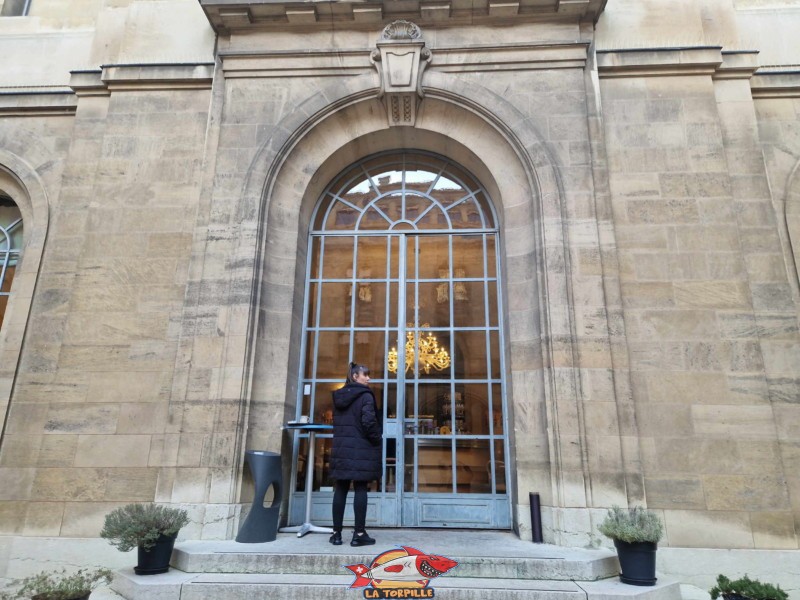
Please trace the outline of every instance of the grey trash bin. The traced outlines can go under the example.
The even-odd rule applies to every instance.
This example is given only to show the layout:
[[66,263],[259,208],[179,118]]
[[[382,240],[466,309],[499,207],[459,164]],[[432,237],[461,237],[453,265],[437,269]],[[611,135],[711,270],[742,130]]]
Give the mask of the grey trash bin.
[[[246,451],[246,461],[249,466],[255,485],[255,492],[253,502],[250,510],[236,537],[236,541],[242,543],[255,543],[276,541],[277,535],[280,505],[282,495],[281,488],[282,478],[281,455],[273,452],[259,451]],[[268,490],[274,484],[274,495],[272,505],[268,507],[264,507],[264,499]]]

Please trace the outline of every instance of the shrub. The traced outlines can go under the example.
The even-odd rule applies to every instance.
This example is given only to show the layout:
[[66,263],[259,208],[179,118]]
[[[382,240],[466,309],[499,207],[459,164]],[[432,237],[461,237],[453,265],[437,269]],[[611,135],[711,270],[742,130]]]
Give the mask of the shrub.
[[651,542],[656,543],[663,537],[663,526],[656,514],[642,507],[636,507],[625,510],[615,505],[608,513],[604,521],[599,527],[599,531],[604,535],[612,539],[630,543],[641,542]]
[[173,536],[190,521],[185,510],[151,504],[130,504],[114,510],[106,516],[104,526],[100,535],[121,551],[126,552],[139,546],[148,551],[152,548],[161,535]]
[[43,571],[37,574],[14,582],[14,586],[20,588],[14,593],[2,592],[1,598],[10,600],[14,598],[23,599],[48,600],[72,600],[86,596],[100,584],[111,582],[112,572],[107,569],[98,569],[94,570],[80,569],[76,573],[68,574],[63,568],[60,572],[51,573],[47,571]]
[[721,595],[725,598],[747,598],[751,600],[788,600],[788,594],[782,590],[779,586],[774,586],[770,584],[764,584],[757,580],[752,580],[746,575],[740,579],[733,581],[721,574],[717,578],[717,585],[710,590],[711,598],[715,600]]

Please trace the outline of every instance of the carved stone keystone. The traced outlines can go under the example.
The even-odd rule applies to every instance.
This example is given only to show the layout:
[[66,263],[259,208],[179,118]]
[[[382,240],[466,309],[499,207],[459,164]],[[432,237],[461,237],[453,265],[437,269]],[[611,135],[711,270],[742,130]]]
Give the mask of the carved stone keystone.
[[397,20],[386,26],[377,42],[377,48],[371,53],[371,61],[376,66],[381,78],[381,90],[379,96],[387,107],[389,126],[414,126],[418,107],[423,95],[421,83],[423,71],[431,60],[431,52],[425,46],[420,28],[414,23],[403,20]]

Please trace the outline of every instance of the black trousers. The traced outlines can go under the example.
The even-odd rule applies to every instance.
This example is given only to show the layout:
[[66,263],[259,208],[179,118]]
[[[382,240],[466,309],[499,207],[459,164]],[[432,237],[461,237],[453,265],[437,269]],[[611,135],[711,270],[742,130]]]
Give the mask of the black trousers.
[[[351,480],[336,480],[332,507],[333,519],[333,527],[335,531],[341,531],[342,527],[347,497],[349,489],[351,484]],[[367,497],[368,481],[352,481],[354,489],[354,499],[355,529],[358,532],[365,531],[365,526],[367,507]]]

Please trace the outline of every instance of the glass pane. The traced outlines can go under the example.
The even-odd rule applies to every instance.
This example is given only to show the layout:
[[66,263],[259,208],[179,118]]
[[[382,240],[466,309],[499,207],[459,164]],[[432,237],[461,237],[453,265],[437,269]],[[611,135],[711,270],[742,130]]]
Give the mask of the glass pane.
[[381,195],[394,190],[400,190],[402,187],[403,174],[401,170],[388,169],[377,173],[371,173],[373,182],[377,187]]
[[2,325],[8,302],[9,296],[5,295],[0,295],[0,328]]
[[494,435],[500,435],[504,434],[504,426],[502,408],[502,392],[500,384],[492,384],[491,388],[492,394],[492,409],[493,431]]
[[457,327],[480,327],[485,326],[486,320],[484,308],[484,288],[485,284],[482,282],[476,282],[454,281],[453,286],[454,304],[453,308],[454,314],[454,325]]
[[489,435],[489,386],[485,384],[456,384],[455,419],[457,423],[456,433],[468,435]]
[[387,238],[383,236],[361,236],[358,241],[358,264],[357,275],[359,279],[385,279],[387,270]]
[[439,327],[449,327],[450,320],[449,284],[446,280],[440,283],[434,283],[422,282],[418,284],[418,322],[420,326]]
[[483,243],[482,235],[456,235],[452,237],[453,245],[454,267],[454,277],[480,278],[484,276]]
[[464,197],[468,193],[461,185],[445,175],[442,175],[437,181],[431,193],[432,196],[445,206],[449,206]]
[[437,207],[433,207],[420,218],[414,222],[419,229],[449,229],[450,226],[446,217],[443,211]]
[[392,493],[396,491],[396,464],[397,440],[394,438],[386,438],[385,474],[383,484],[384,490],[387,492]]
[[[383,327],[386,320],[386,284],[373,282],[357,282],[356,286],[357,292],[355,307],[355,325],[361,327]],[[323,304],[327,309],[327,305]]]
[[[332,444],[332,438],[328,437],[321,437],[317,436],[315,439],[315,451],[313,471],[313,479],[312,490],[317,491],[331,491],[335,481],[330,477],[330,456]],[[297,486],[296,491],[305,491],[307,461],[308,457],[308,438],[306,437],[300,439],[297,472]]]
[[414,383],[408,383],[405,387],[405,396],[404,431],[406,435],[415,435],[417,432],[417,399],[414,390]]
[[[319,383],[315,386],[314,405],[312,420],[315,423],[333,424],[333,406],[332,395],[333,391],[342,387],[343,383]],[[308,415],[308,412],[302,413]]]
[[305,377],[309,379],[313,377],[313,360],[315,349],[315,332],[308,332],[306,340],[306,346],[305,367],[304,369]]
[[386,405],[386,416],[390,419],[397,419],[397,383],[391,383],[387,384]]
[[398,370],[404,369],[402,350],[399,354],[397,348],[403,346],[403,343],[399,343],[399,331],[395,330],[389,331],[388,342],[389,352],[386,360],[388,376],[389,378],[396,379],[398,375]]
[[384,230],[389,228],[390,223],[373,207],[366,211],[359,224],[359,229],[364,230]]
[[487,379],[486,340],[486,333],[482,331],[456,331],[455,336],[454,361],[455,379]]
[[449,240],[450,236],[444,235],[436,235],[434,236],[419,236],[419,267],[420,279],[439,279],[442,275],[443,271],[449,275],[450,262],[449,259]]
[[416,294],[417,284],[413,282],[406,284],[406,299],[405,297],[406,309],[405,322],[409,328],[417,325],[416,318],[418,310],[418,303]]
[[389,259],[390,266],[389,279],[399,279],[399,244],[400,236],[391,236],[390,239],[390,261]]
[[488,287],[489,317],[489,326],[494,327],[498,327],[498,316],[497,293],[497,285],[495,281],[489,281],[487,285]]
[[319,321],[319,327],[336,327],[349,326],[351,322],[351,302],[353,286],[351,283],[330,283],[326,282],[322,284],[322,293],[321,306],[325,308],[320,312]]
[[483,227],[480,211],[474,199],[470,199],[455,206],[448,211],[453,229],[479,228]]
[[[307,395],[303,394],[301,402],[301,410],[300,415],[311,415],[310,406],[312,397],[310,393]],[[307,385],[310,387],[307,389],[311,390],[311,382],[306,381],[302,383],[303,386]]]
[[329,236],[324,238],[323,273],[324,278],[329,279],[342,279],[352,277],[354,242],[355,238],[348,236],[341,237],[337,236]]
[[321,237],[316,236],[312,238],[312,242],[311,247],[312,257],[310,271],[310,276],[312,279],[316,279],[320,277],[319,266],[322,241]]
[[416,264],[417,264],[416,257],[418,250],[419,237],[415,236],[406,236],[406,261],[405,270],[407,279],[415,279],[417,271]]
[[340,331],[324,331],[318,333],[317,372],[315,376],[319,379],[327,379],[344,380],[350,359],[350,329]]
[[364,208],[375,198],[375,194],[366,177],[353,180],[345,185],[346,190],[342,190],[339,195],[342,199],[360,208]]
[[486,235],[486,249],[487,277],[495,278],[497,276],[496,269],[496,253],[495,255],[496,237],[493,235]]
[[398,221],[403,219],[402,212],[403,193],[393,193],[376,202],[376,205],[388,218],[390,222]]
[[405,464],[404,469],[404,492],[414,492],[415,490],[414,486],[415,458],[414,452],[415,442],[414,438],[404,439],[404,460]]
[[[22,231],[21,212],[14,202],[6,196],[0,195],[0,227],[6,230],[11,239],[11,249],[21,249],[22,245]],[[0,249],[7,250],[8,248],[6,236],[0,232]]]
[[431,185],[436,178],[436,173],[417,167],[407,166],[406,177],[406,188],[410,190],[418,191],[423,193],[427,193]]
[[391,283],[389,286],[389,326],[394,327],[398,327],[398,289],[399,287],[397,283]]
[[0,326],[3,326],[3,319],[6,313],[6,308],[8,305],[8,294],[11,290],[11,283],[14,279],[14,274],[18,268],[15,267],[6,267],[6,275],[2,282],[2,286],[0,286],[0,292],[4,292],[0,297]]
[[489,440],[456,440],[456,474],[457,482],[456,489],[458,493],[475,493],[482,494],[491,493],[491,459],[489,447]]
[[420,383],[417,388],[418,400],[418,434],[423,435],[441,435],[441,426],[445,425],[446,418],[450,410],[450,384],[426,384]]
[[504,446],[502,440],[496,440],[494,443],[495,481],[495,493],[500,494],[506,493],[506,480],[505,469]]
[[422,329],[414,333],[408,332],[412,335],[406,342],[409,363],[413,365],[409,371],[413,370],[418,378],[435,379],[446,379],[450,377],[451,373],[450,332],[444,331],[433,331]]
[[11,250],[21,250],[23,246],[23,230],[22,223],[18,222],[14,227],[13,225],[9,232],[11,237]]
[[429,438],[418,440],[418,493],[447,493],[452,492],[453,485],[452,470],[452,453],[451,440],[446,438]]
[[491,377],[498,380],[501,376],[501,368],[499,340],[499,332],[495,331],[489,331],[491,359]]
[[316,283],[310,283],[308,289],[308,310],[306,322],[308,327],[316,327],[316,316],[318,295],[320,284]]
[[[442,393],[439,399],[439,410],[440,416],[439,425],[439,435],[451,435],[455,434],[458,427],[458,421],[454,416],[456,403],[453,396],[450,392],[448,385],[446,390]],[[460,397],[460,392],[455,395],[456,400]]]
[[422,214],[431,205],[431,201],[425,198],[412,194],[406,194],[405,199],[405,219],[411,222],[415,222]]
[[360,212],[339,201],[335,201],[328,216],[325,226],[325,230],[351,230],[355,228]]
[[[16,266],[11,266],[11,260],[9,260],[9,265],[6,266],[4,279],[0,283],[0,292],[8,294],[11,290],[12,282],[15,276]],[[5,255],[0,255],[0,273],[2,273],[3,262],[5,259]]]
[[[383,331],[363,331],[357,330],[354,332],[355,346],[353,352],[353,361],[367,366],[374,373],[373,377],[381,377],[386,359],[385,344],[385,335]],[[344,368],[346,371],[346,362]]]

